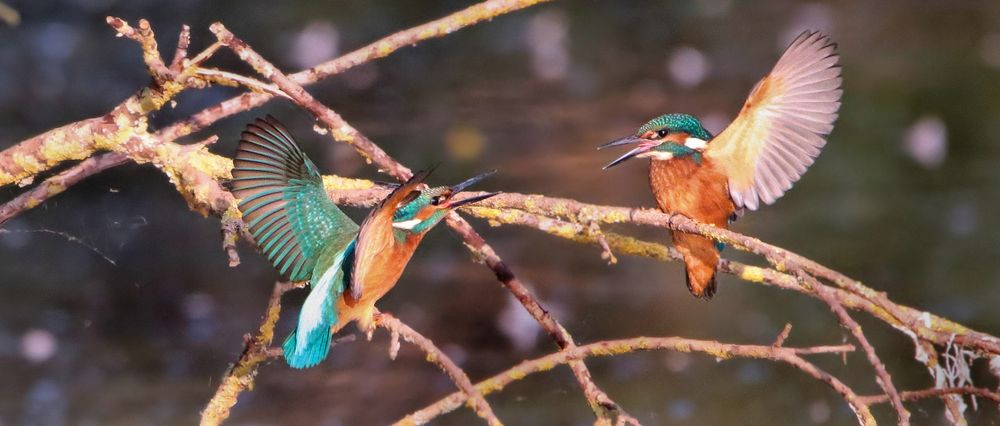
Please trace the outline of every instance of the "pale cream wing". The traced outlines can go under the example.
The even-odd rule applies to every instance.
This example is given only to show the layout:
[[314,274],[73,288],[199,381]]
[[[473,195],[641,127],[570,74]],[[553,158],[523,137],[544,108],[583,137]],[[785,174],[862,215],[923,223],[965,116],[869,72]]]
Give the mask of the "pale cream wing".
[[817,32],[805,32],[796,38],[780,58],[771,72],[754,87],[737,118],[721,133],[709,143],[705,154],[721,167],[728,177],[730,194],[737,207],[756,210],[762,202],[769,205],[782,196],[801,176],[812,163],[826,142],[825,138],[832,130],[840,107],[842,77],[835,45],[827,36]]

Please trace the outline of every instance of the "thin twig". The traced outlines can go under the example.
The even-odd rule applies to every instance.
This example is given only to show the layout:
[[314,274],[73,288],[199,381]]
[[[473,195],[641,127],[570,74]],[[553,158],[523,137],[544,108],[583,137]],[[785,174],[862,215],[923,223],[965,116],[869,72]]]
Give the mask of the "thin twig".
[[[308,85],[358,66],[387,56],[405,47],[414,46],[420,42],[445,36],[454,32],[549,0],[486,0],[435,20],[391,34],[344,55],[308,69],[289,75],[292,80],[301,85]],[[271,94],[261,93],[245,93],[203,110],[187,119],[165,128],[162,134],[165,140],[170,141],[197,132],[222,119],[259,106],[273,98]]]
[[[373,162],[383,171],[400,180],[407,180],[412,174],[410,169],[397,162],[377,145],[348,123],[337,113],[319,102],[300,85],[292,80],[228,30],[220,23],[213,23],[209,28],[220,41],[232,50],[259,73],[269,79],[298,105],[311,113],[330,130],[332,135],[338,140],[350,143],[367,159]],[[446,217],[447,224],[462,238],[466,245],[492,269],[500,282],[504,284],[553,338],[561,349],[576,347],[572,337],[540,304],[523,283],[519,281],[510,269],[477,232],[456,213],[452,212]],[[570,365],[591,407],[600,423],[611,424],[616,416],[625,411],[594,383],[589,371],[582,361],[572,361]]]
[[0,226],[19,214],[36,206],[50,198],[63,192],[71,186],[88,177],[129,161],[128,157],[118,153],[109,153],[89,158],[70,168],[54,176],[47,179],[40,184],[0,206]]
[[155,35],[148,21],[144,19],[140,19],[137,28],[132,27],[124,20],[119,18],[108,16],[106,19],[107,23],[117,31],[119,36],[124,36],[138,42],[142,47],[144,61],[149,69],[150,74],[158,84],[162,86],[166,82],[172,79],[175,74],[164,62],[159,52]]
[[[941,397],[948,395],[970,395],[988,399],[996,403],[1000,404],[1000,393],[990,391],[985,389],[969,386],[963,387],[939,388],[932,388],[916,391],[905,391],[900,394],[902,401],[914,401],[922,399]],[[875,405],[884,403],[888,403],[891,399],[889,395],[882,394],[880,395],[860,396],[859,399],[870,405]]]
[[828,306],[831,311],[836,315],[842,326],[852,334],[860,345],[868,360],[874,368],[876,373],[876,382],[890,398],[891,404],[896,411],[899,425],[909,425],[910,414],[903,404],[899,394],[885,366],[866,337],[861,327],[850,315],[837,299],[830,289],[820,283],[814,278],[801,271],[799,276]]
[[169,68],[176,73],[183,71],[183,63],[185,59],[187,59],[189,44],[190,46],[190,27],[185,24],[181,26],[179,34],[177,46]]
[[[477,384],[476,388],[485,395],[503,390],[508,385],[529,375],[550,370],[558,365],[591,357],[613,356],[642,351],[665,350],[706,353],[718,359],[747,358],[767,359],[791,364],[817,378],[825,373],[800,357],[806,355],[829,354],[839,354],[854,351],[853,345],[820,346],[799,348],[752,345],[728,344],[718,342],[677,337],[636,337],[636,338],[612,340],[593,343],[567,349],[532,360],[526,360],[511,368]],[[418,425],[427,423],[434,418],[452,411],[464,404],[467,397],[463,392],[455,392],[430,405],[407,416],[395,424],[399,425],[414,424]],[[856,395],[842,383],[831,377],[820,379],[829,384],[833,381],[839,392],[845,392],[856,400]]]
[[277,282],[274,287],[258,332],[254,337],[245,336],[245,342],[244,349],[236,363],[232,365],[219,385],[213,396],[201,414],[200,426],[218,425],[228,417],[231,408],[235,405],[240,394],[252,385],[260,364],[275,355],[269,351],[274,335],[274,328],[280,316],[282,296],[288,291],[296,287],[295,283]]
[[406,341],[414,344],[426,353],[428,361],[432,362],[445,372],[465,395],[472,400],[472,406],[475,412],[490,425],[500,425],[501,423],[485,400],[462,369],[457,366],[454,362],[429,339],[414,330],[392,315],[385,313],[380,313],[375,316],[375,324],[388,330],[392,333],[394,343],[400,337]]
[[243,86],[255,92],[268,93],[272,95],[287,98],[289,97],[274,85],[261,82],[261,81],[234,73],[211,68],[198,68],[194,73],[198,75],[204,77],[212,83],[235,87],[238,86]]

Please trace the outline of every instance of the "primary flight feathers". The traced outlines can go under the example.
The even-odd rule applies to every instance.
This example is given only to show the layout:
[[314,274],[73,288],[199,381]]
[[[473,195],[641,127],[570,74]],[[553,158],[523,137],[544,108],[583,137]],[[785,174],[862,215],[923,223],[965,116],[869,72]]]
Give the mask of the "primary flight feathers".
[[309,279],[318,256],[326,243],[337,235],[354,235],[358,226],[340,210],[327,196],[322,186],[322,179],[316,167],[298,147],[286,129],[274,117],[268,116],[249,125],[242,134],[234,161],[232,191],[235,197],[240,200],[238,207],[243,212],[244,220],[261,250],[281,274],[294,281],[301,281]]
[[818,32],[805,32],[796,38],[778,61],[771,72],[754,87],[738,116],[727,128],[709,143],[705,155],[719,164],[729,178],[730,195],[738,208],[758,209],[760,200],[769,205],[785,193],[812,163],[826,142],[825,138],[832,130],[840,104],[842,78],[835,44],[826,36]]

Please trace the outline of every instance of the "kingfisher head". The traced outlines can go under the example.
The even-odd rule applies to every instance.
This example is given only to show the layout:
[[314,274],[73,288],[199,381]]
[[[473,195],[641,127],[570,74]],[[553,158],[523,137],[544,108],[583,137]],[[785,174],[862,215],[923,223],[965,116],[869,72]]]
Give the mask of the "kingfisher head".
[[[392,219],[392,227],[407,234],[423,234],[440,222],[451,210],[495,196],[499,192],[494,192],[468,197],[461,198],[457,195],[467,188],[489,176],[493,175],[496,171],[491,171],[468,179],[456,185],[448,186],[417,188],[413,185],[404,184],[400,189],[407,188],[396,204]],[[408,182],[422,182],[431,172],[419,172]]]
[[600,149],[617,146],[635,144],[639,145],[605,166],[605,170],[632,158],[650,158],[660,160],[667,160],[686,157],[690,156],[696,163],[700,163],[702,154],[712,136],[702,125],[698,119],[688,114],[666,114],[652,119],[638,129],[636,133],[613,141],[598,147]]

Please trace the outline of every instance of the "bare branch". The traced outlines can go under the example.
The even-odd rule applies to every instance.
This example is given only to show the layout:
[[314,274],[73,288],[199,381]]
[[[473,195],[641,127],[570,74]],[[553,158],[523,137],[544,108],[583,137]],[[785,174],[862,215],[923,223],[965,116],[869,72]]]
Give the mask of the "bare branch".
[[269,349],[274,336],[274,328],[279,318],[281,309],[281,297],[289,290],[296,287],[293,283],[277,282],[274,287],[258,332],[254,337],[246,336],[244,349],[238,361],[231,366],[206,407],[201,414],[200,426],[218,425],[228,417],[231,408],[236,404],[239,394],[252,385],[260,364],[275,355]]
[[[866,418],[871,418],[866,405],[857,401],[858,397],[845,385],[805,360],[800,356],[823,354],[840,354],[856,350],[853,345],[822,346],[799,348],[731,344],[677,337],[637,337],[635,338],[604,341],[578,346],[535,359],[525,361],[476,385],[477,389],[485,395],[503,390],[508,385],[529,375],[550,370],[557,365],[592,357],[614,356],[641,351],[662,350],[707,354],[719,359],[745,358],[766,359],[790,364],[812,376],[829,384],[856,404]],[[436,417],[454,410],[466,402],[465,393],[456,392],[428,406],[411,414],[397,422],[396,425],[415,424],[424,424]]]
[[[348,70],[356,66],[385,57],[405,47],[412,46],[424,41],[445,36],[461,29],[550,0],[487,0],[438,19],[389,35],[342,56],[288,76],[298,85],[308,85]],[[259,106],[272,99],[272,95],[264,93],[247,93],[232,98],[212,107],[207,108],[188,119],[164,129],[163,136],[168,142],[201,130],[221,119]]]
[[[336,139],[352,144],[358,152],[385,172],[400,180],[407,180],[412,174],[410,169],[400,164],[373,142],[347,123],[340,115],[320,103],[299,85],[288,77],[224,27],[221,23],[213,23],[210,28],[220,41],[232,50],[259,73],[271,80],[297,104],[311,113],[328,128]],[[477,232],[456,213],[452,212],[447,217],[446,222],[463,240],[466,245],[493,270],[497,278],[525,307],[562,349],[575,347],[572,337],[540,304],[523,283],[518,280],[511,270]],[[589,371],[582,361],[571,361],[570,365],[599,423],[611,424],[617,415],[624,412],[609,396],[594,383]]]
[[[1000,393],[990,391],[985,389],[967,386],[966,387],[950,388],[932,388],[916,391],[905,391],[900,394],[902,401],[914,401],[922,399],[941,397],[949,395],[968,395],[986,398],[1000,405]],[[883,395],[860,396],[859,399],[869,405],[887,403],[891,400],[889,395],[881,394]]]
[[467,397],[472,399],[472,407],[477,414],[491,425],[497,425],[501,424],[484,398],[474,386],[464,371],[457,366],[454,362],[429,339],[420,334],[390,314],[380,313],[375,316],[375,325],[388,329],[392,334],[394,343],[400,337],[406,341],[414,344],[427,354],[427,359],[444,371]]
[[187,25],[182,25],[179,34],[178,41],[173,58],[169,67],[171,71],[178,73],[183,70],[183,63],[186,58],[187,60],[188,50],[190,43],[190,27]]
[[814,278],[801,271],[799,275],[812,289],[828,306],[832,312],[836,315],[842,326],[852,334],[861,346],[868,360],[874,368],[876,373],[876,381],[883,390],[890,398],[891,404],[897,413],[899,425],[909,425],[910,413],[903,405],[899,394],[884,364],[876,353],[874,348],[866,338],[860,325],[852,318],[829,288],[821,284]]
[[95,157],[89,158],[70,168],[46,180],[42,183],[0,206],[0,226],[2,226],[13,217],[40,204],[50,198],[63,192],[69,187],[88,177],[101,172],[109,168],[125,163],[128,159],[125,155],[116,153],[109,153]]

